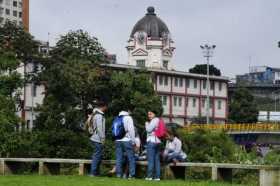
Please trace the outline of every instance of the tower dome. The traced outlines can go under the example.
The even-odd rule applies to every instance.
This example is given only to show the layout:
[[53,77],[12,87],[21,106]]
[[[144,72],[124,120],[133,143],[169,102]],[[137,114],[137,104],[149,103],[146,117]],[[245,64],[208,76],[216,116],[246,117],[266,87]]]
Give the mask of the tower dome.
[[153,38],[162,38],[165,34],[169,34],[169,30],[165,23],[155,14],[155,10],[154,7],[149,7],[148,6],[146,15],[136,23],[130,35],[131,38],[133,38],[135,33],[141,31],[146,33],[148,37]]
[[169,30],[165,23],[156,15],[154,7],[148,7],[146,15],[135,24],[129,38],[127,46],[128,56],[128,64],[135,66],[149,68],[158,68],[170,70],[173,69],[172,58],[174,50],[175,49],[173,40],[171,39]]

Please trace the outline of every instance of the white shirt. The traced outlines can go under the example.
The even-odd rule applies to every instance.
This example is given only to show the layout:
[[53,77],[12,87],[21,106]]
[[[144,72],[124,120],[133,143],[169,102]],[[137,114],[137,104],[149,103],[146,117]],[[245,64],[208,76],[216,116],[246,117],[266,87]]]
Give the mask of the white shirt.
[[156,117],[154,118],[149,122],[146,122],[145,125],[146,130],[147,134],[147,142],[156,143],[161,143],[161,140],[156,136],[155,135],[154,131],[155,131],[159,124],[159,118]]
[[129,113],[125,111],[121,111],[119,114],[119,116],[123,116],[123,120],[124,128],[126,132],[126,133],[125,137],[119,140],[115,140],[118,141],[131,141],[134,145],[135,143],[135,132],[133,120],[131,116],[129,116]]
[[171,141],[168,140],[166,143],[166,146],[164,152],[165,155],[170,154],[169,152],[172,151],[171,155],[172,154],[174,153],[179,154],[184,160],[187,157],[185,153],[182,150],[182,144],[181,139],[180,141],[177,137],[173,137],[175,138]]

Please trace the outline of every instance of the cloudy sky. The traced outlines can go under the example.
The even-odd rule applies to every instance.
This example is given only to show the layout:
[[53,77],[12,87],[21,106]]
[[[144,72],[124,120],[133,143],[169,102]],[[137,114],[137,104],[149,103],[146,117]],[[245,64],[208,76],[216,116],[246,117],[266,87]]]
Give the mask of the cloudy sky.
[[237,74],[248,72],[249,66],[257,66],[266,65],[280,68],[280,50],[277,46],[277,43],[280,39],[280,0],[171,0],[113,0],[30,0],[30,31],[37,39],[44,40],[48,40],[48,31],[50,34],[50,40],[52,44],[62,35],[66,33],[70,30],[83,29],[99,39],[103,46],[108,52],[117,54],[118,63],[127,63],[127,53],[125,47],[131,31],[135,23],[145,15],[147,6],[154,6],[157,14],[168,26],[176,46],[175,55],[173,59],[176,69],[186,71],[195,65],[205,62],[199,45],[207,43],[218,45],[210,62],[221,69],[223,75],[233,77]]

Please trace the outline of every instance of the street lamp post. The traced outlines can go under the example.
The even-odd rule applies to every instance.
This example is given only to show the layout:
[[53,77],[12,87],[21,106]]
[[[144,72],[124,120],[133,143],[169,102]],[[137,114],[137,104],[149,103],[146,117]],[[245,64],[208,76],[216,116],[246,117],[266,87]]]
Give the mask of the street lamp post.
[[213,51],[216,47],[216,45],[212,45],[206,44],[205,45],[201,45],[200,47],[203,51],[203,57],[205,57],[207,61],[207,99],[206,103],[207,101],[206,116],[206,123],[209,124],[209,111],[210,107],[209,90],[210,85],[209,76],[209,61],[210,57],[214,56],[213,55]]

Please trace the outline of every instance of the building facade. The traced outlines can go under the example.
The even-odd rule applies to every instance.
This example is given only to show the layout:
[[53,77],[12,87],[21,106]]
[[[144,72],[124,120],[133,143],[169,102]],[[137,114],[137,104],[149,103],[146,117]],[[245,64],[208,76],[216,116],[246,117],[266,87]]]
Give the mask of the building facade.
[[[177,71],[175,70],[175,66],[172,60],[175,49],[175,44],[172,39],[171,34],[166,24],[156,15],[154,7],[148,7],[146,15],[135,24],[130,35],[127,46],[128,58],[128,65],[122,68],[133,68],[133,66],[142,68],[146,68],[154,74],[153,80],[156,91],[161,98],[164,111],[164,117],[167,122],[175,122],[181,124],[195,122],[202,118],[206,118],[206,101],[207,93],[206,80],[207,76]],[[228,103],[227,94],[228,82],[228,78],[224,77],[210,76],[210,113],[209,115],[213,122],[218,123],[223,123],[227,121]],[[121,67],[115,65],[111,65],[115,67]]]
[[[17,114],[24,122],[25,120],[25,125],[23,126],[18,126],[24,128],[28,130],[31,130],[34,126],[34,121],[39,113],[35,110],[37,106],[42,104],[45,96],[45,87],[43,83],[37,83],[30,81],[26,81],[22,89],[20,91],[20,101],[18,104],[17,108],[18,108]],[[42,69],[42,65],[40,61],[36,61],[32,60],[33,61],[28,61],[28,63],[21,63],[21,64],[17,70],[22,76],[23,79],[33,74],[35,74],[41,71]],[[46,42],[39,41],[40,44],[38,49],[40,54],[44,57],[47,57],[49,53],[49,44],[50,43]]]
[[255,67],[250,67],[250,72],[243,75],[237,75],[236,78],[236,82],[237,84],[250,85],[267,85],[280,84],[280,68],[276,68],[265,66],[253,66]]
[[[147,71],[150,72],[155,91],[161,99],[163,108],[163,119],[167,122],[175,123],[182,125],[194,123],[206,117],[206,101],[207,93],[206,84],[207,76],[205,75],[196,74],[185,72],[172,70],[168,70],[156,68],[146,68]],[[219,76],[210,76],[210,118],[213,123],[226,123],[228,116],[228,78]],[[122,71],[129,69],[136,70],[140,70],[144,68],[131,65],[117,64],[104,65],[113,69]]]
[[29,31],[29,0],[0,0],[0,25],[5,23],[8,20],[13,22],[19,25],[23,26],[26,31]]

